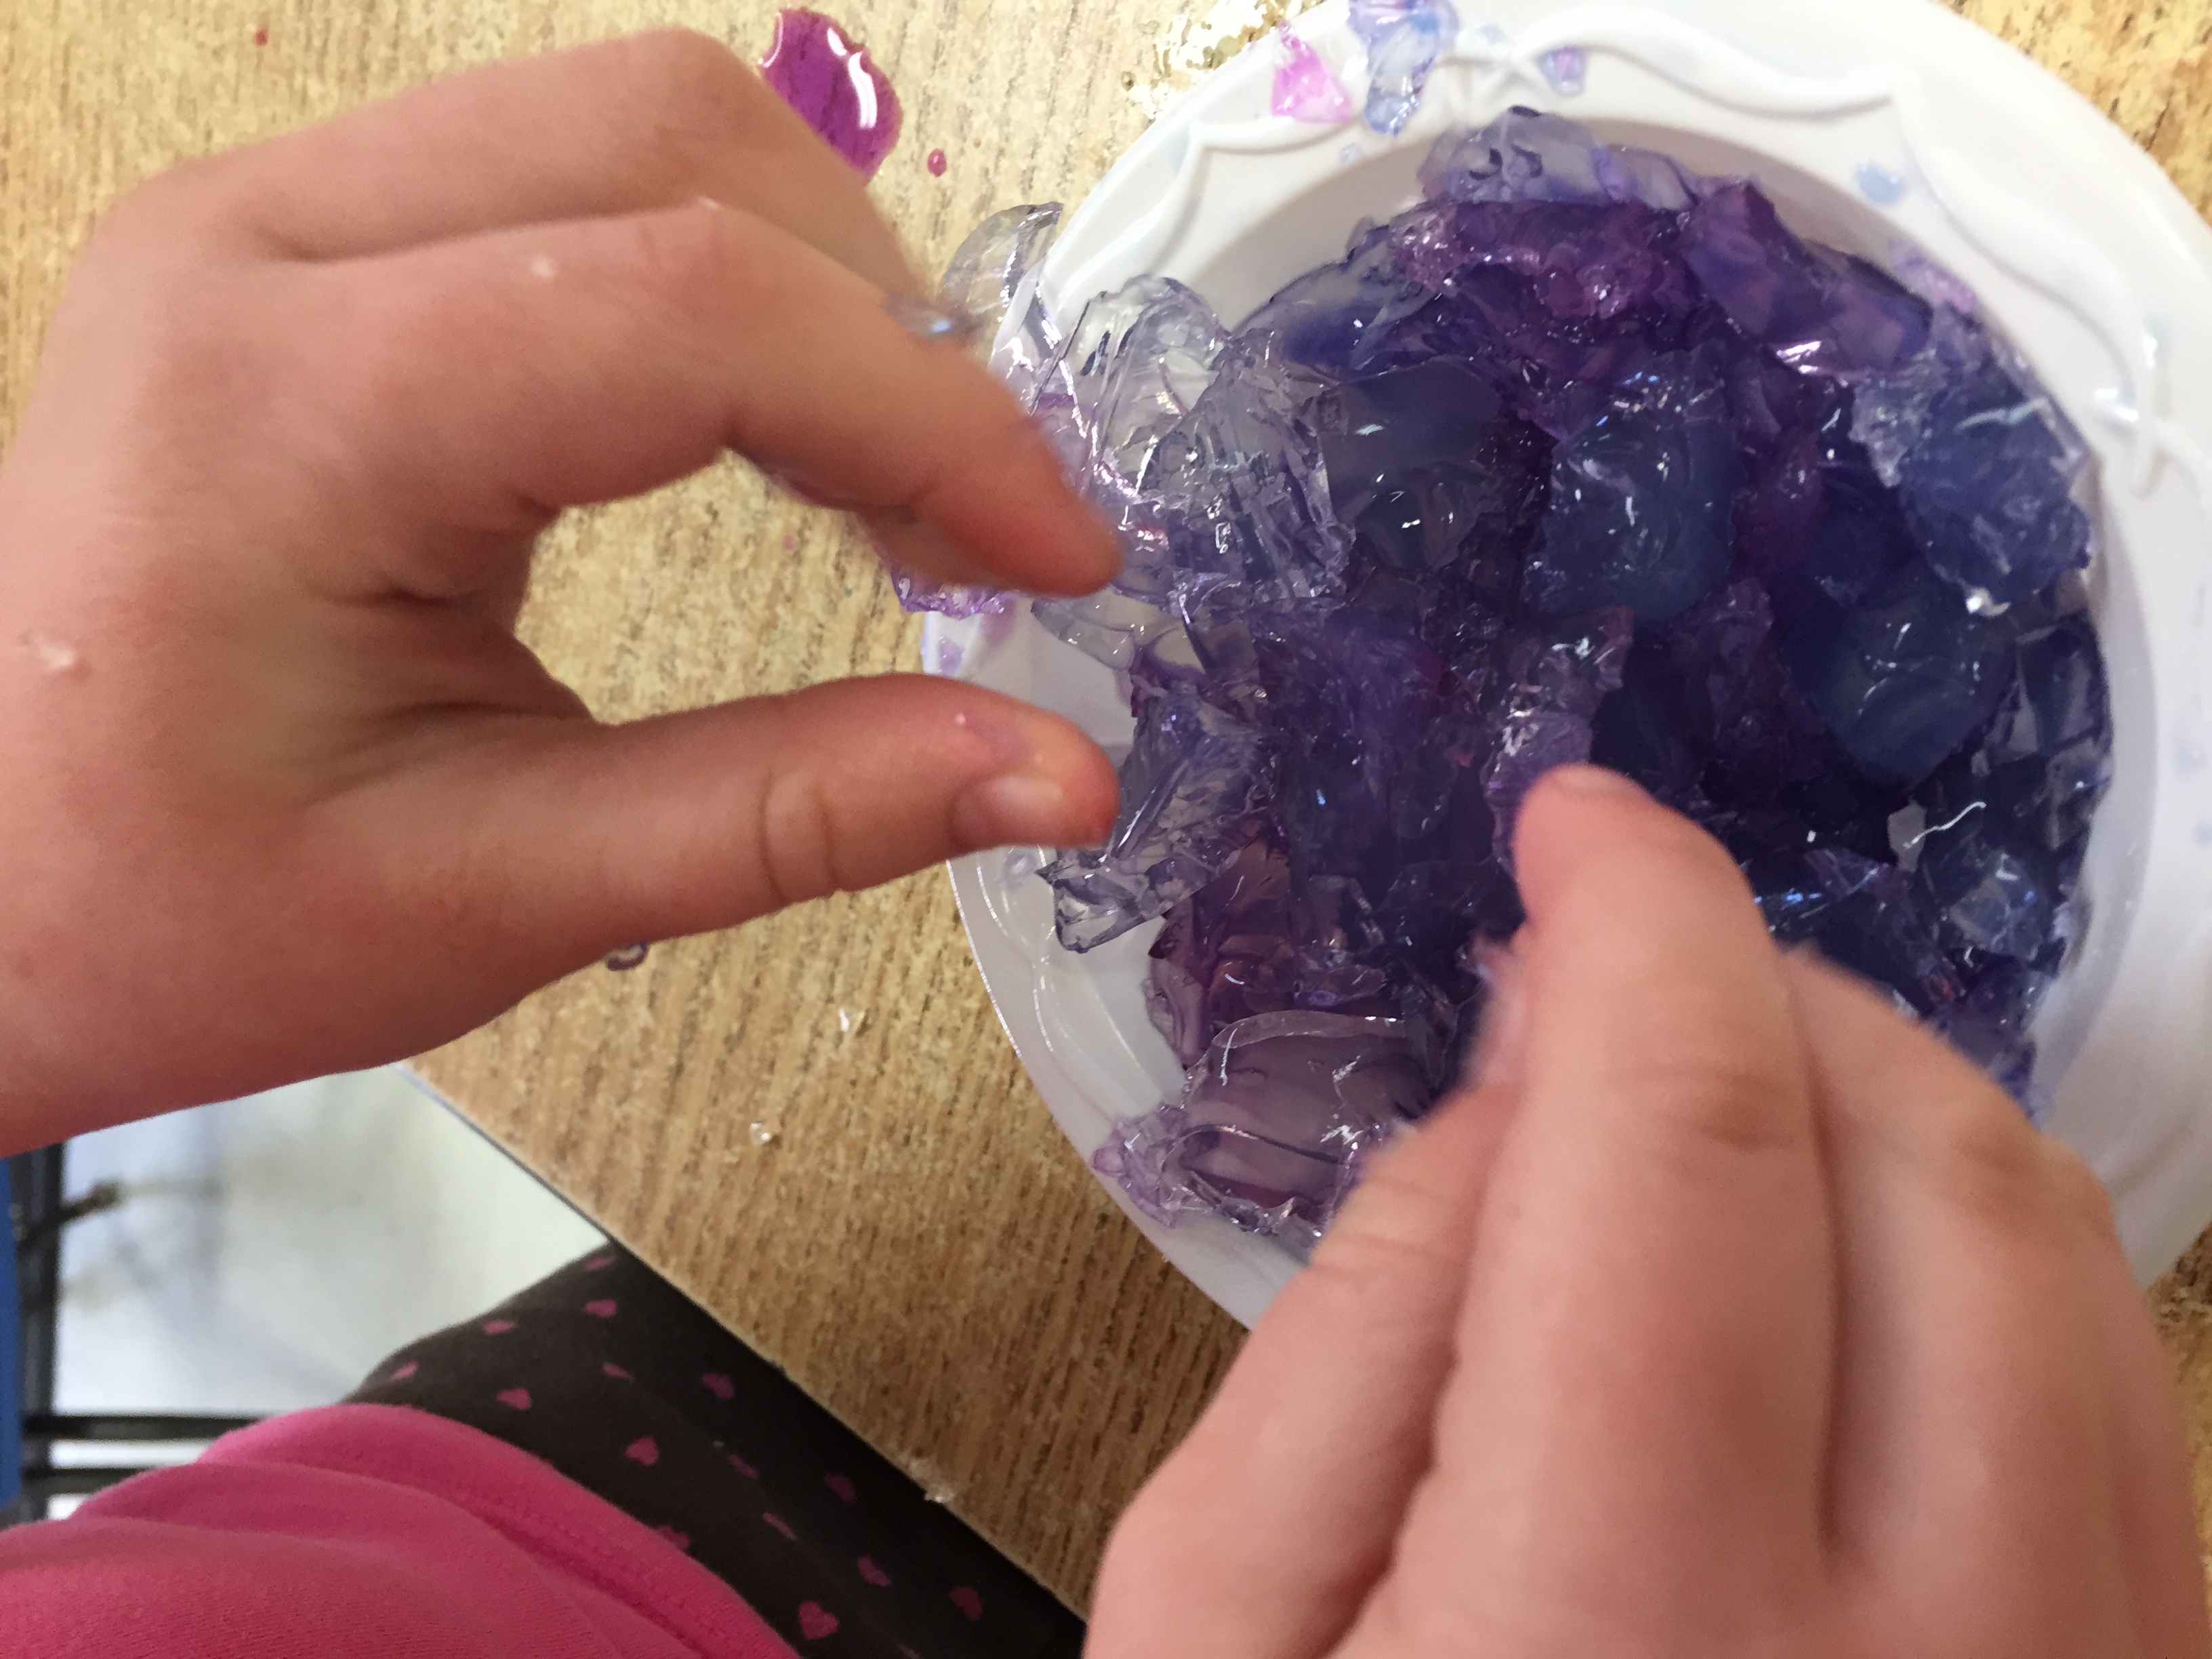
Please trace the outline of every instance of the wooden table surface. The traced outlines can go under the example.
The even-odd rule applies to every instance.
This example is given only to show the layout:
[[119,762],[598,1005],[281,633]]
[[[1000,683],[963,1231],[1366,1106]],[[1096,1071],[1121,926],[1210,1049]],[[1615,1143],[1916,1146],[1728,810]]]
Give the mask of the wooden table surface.
[[[1239,1331],[1164,1264],[1115,1211],[1051,1124],[998,1028],[962,939],[945,876],[935,871],[871,894],[822,902],[732,933],[662,945],[632,975],[592,971],[555,987],[421,1066],[468,1115],[1059,1592],[1080,1607],[1112,1517],[1198,1412],[1237,1350]],[[453,68],[664,23],[690,24],[756,56],[770,37],[766,0],[7,0],[0,7],[0,435],[13,431],[59,283],[94,214],[119,191],[176,161],[314,120]],[[915,663],[916,624],[899,613],[867,554],[836,520],[769,496],[736,464],[641,501],[574,516],[548,537],[525,634],[603,717],[626,718]],[[1183,31],[1212,0],[839,0],[832,7],[889,70],[908,107],[905,135],[874,189],[926,270],[988,211],[1018,200],[1079,199],[1146,120],[1139,102],[1203,57],[1218,33]],[[2212,0],[1970,0],[1956,8],[2035,54],[2146,144],[2202,210],[2212,198]],[[2188,1390],[2201,1508],[2212,1514],[2212,1249],[2203,1244],[2154,1296]],[[941,179],[923,166],[932,148],[951,157]]]

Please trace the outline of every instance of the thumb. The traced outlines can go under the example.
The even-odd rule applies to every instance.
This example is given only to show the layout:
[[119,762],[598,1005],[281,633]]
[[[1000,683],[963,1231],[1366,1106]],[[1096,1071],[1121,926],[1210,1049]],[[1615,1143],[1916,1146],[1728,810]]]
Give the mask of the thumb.
[[875,885],[952,857],[1002,844],[1087,845],[1103,840],[1116,811],[1116,775],[1098,747],[1068,721],[980,688],[915,675],[842,681],[617,726],[574,720],[531,722],[414,774],[404,787],[435,797],[399,804],[392,817],[418,829],[393,850],[419,894],[427,879],[453,890],[427,896],[453,922],[475,915],[483,957],[549,979],[626,945],[726,927],[807,899]]

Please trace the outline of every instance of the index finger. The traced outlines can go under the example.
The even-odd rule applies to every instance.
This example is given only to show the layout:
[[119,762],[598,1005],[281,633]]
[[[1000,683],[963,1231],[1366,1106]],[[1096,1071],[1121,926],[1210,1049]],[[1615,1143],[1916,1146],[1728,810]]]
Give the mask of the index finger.
[[[732,447],[816,498],[884,520],[910,519],[898,549],[908,562],[947,581],[990,580],[1044,592],[1088,592],[1114,577],[1120,558],[1111,532],[1073,495],[1050,450],[1005,387],[963,353],[919,337],[893,318],[875,287],[777,227],[732,209],[694,204],[651,214],[501,231],[363,260],[291,270],[270,286],[269,338],[295,365],[378,507],[414,525],[524,535],[558,508],[628,496],[688,474]],[[410,568],[356,573],[355,579],[435,599],[477,590],[486,565],[510,557],[510,541],[435,533],[396,549]]]
[[[1493,1176],[1461,1326],[1463,1370],[1439,1421],[1439,1460],[1476,1468],[1478,1479],[1442,1483],[1433,1502],[1465,1506],[1441,1531],[1464,1560],[1487,1534],[1518,1555],[1548,1521],[1572,1534],[1548,1559],[1603,1574],[1667,1531],[1689,1529],[1705,1541],[1675,1571],[1743,1575],[1782,1547],[1812,1542],[1824,1459],[1833,1322],[1830,1228],[1812,1089],[1780,963],[1742,878],[1717,842],[1613,774],[1578,767],[1553,775],[1530,799],[1521,818],[1515,853],[1526,908],[1527,1022],[1520,1108]],[[1602,1592],[1596,1582],[1554,1587],[1569,1598]]]
[[222,202],[221,218],[299,259],[350,259],[507,228],[624,215],[681,205],[703,196],[743,210],[805,240],[878,287],[899,291],[915,285],[896,239],[870,204],[862,179],[747,65],[721,43],[687,29],[664,29],[525,59],[478,65],[322,124],[204,161],[185,173]]

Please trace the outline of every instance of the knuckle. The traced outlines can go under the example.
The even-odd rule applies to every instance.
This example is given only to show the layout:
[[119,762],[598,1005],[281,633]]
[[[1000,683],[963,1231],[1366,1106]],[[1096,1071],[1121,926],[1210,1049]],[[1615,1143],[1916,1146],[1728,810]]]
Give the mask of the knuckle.
[[1647,1052],[1636,1089],[1654,1125],[1675,1144],[1758,1158],[1801,1146],[1808,1132],[1807,1114],[1784,1109],[1803,1085],[1781,1056],[1688,1042]]
[[2049,1213],[2054,1188],[2053,1163],[2039,1135],[2007,1100],[1978,1088],[1956,1099],[1934,1130],[1929,1171],[1938,1197],[1981,1225],[2012,1232]]
[[210,217],[223,193],[224,158],[215,157],[186,161],[131,187],[102,211],[94,233],[92,246],[100,249],[123,243],[136,248],[169,240],[198,228]]
[[645,112],[653,150],[670,172],[689,172],[702,155],[727,150],[743,137],[745,113],[760,91],[753,72],[725,45],[703,33],[681,27],[656,30],[627,42],[633,107]]
[[1464,1268],[1464,1249],[1452,1249],[1455,1237],[1447,1226],[1437,1224],[1425,1194],[1412,1194],[1420,1214],[1409,1214],[1403,1202],[1409,1195],[1404,1192],[1379,1191],[1370,1199],[1364,1183],[1358,1202],[1349,1206],[1316,1249],[1298,1288],[1305,1297],[1357,1304],[1376,1285],[1426,1282]]
[[710,295],[753,287],[755,279],[747,272],[746,241],[736,234],[732,214],[704,204],[637,216],[628,222],[628,262],[641,288],[654,297],[687,310]]

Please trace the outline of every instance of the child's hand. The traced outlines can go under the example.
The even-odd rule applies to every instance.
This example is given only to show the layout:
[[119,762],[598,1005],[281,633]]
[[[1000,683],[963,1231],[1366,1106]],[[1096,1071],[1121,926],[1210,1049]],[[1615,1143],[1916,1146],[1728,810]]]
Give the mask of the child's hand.
[[407,1054],[457,1036],[546,981],[627,943],[717,927],[999,842],[1083,842],[1110,823],[1115,781],[1102,755],[1066,724],[975,689],[917,678],[842,684],[612,729],[598,725],[512,636],[535,537],[562,507],[647,490],[738,448],[813,495],[856,507],[920,568],[1067,593],[1096,588],[1115,568],[1112,539],[1073,499],[1012,401],[980,367],[903,331],[882,301],[914,281],[854,176],[734,57],[701,37],[667,33],[471,73],[314,131],[182,168],[132,195],[100,228],[54,322],[40,380],[0,482],[0,1151],[149,1110]]
[[2203,1659],[2207,1620],[2170,1370],[2142,1308],[2096,1180],[1968,1065],[1854,982],[1771,945],[1738,876],[1716,844],[1608,775],[1580,769],[1547,782],[1522,816],[1517,861],[1531,920],[1477,1083],[1383,1164],[1258,1328],[1208,1415],[1127,1514],[1107,1555],[1087,1653],[1097,1659]]

